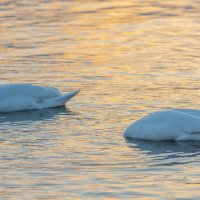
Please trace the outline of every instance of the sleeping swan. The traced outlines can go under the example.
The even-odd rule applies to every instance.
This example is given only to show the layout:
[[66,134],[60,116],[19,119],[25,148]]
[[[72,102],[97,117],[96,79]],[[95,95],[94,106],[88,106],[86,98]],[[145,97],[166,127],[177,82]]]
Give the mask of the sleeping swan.
[[124,134],[124,137],[131,138],[146,140],[172,140],[176,141],[187,140],[200,140],[200,111],[198,110],[186,109],[174,109],[176,110],[171,110],[159,111],[151,114],[135,122],[127,128]]
[[4,85],[0,85],[0,112],[9,112],[25,110],[34,109],[40,109],[53,107],[64,106],[67,101],[69,100],[78,93],[79,93],[79,90],[74,91],[64,94],[62,94],[55,88],[44,86],[39,86],[28,84],[2,84]]

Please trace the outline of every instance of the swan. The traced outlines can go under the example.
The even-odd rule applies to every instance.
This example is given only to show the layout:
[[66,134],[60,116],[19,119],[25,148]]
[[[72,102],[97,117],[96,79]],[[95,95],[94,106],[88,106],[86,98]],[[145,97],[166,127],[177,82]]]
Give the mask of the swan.
[[62,94],[60,93],[58,89],[52,87],[44,86],[40,86],[29,84],[3,84],[1,85],[0,86],[0,112],[10,112],[26,110],[35,109],[51,108],[52,107],[64,106],[67,101],[69,100],[78,93],[79,93],[79,89],[68,93]]
[[158,111],[150,114],[137,121],[132,124],[126,129],[124,133],[124,137],[128,138],[132,138],[146,140],[172,140],[176,141],[193,140],[200,140],[200,110],[186,109],[176,109],[172,110],[168,110]]

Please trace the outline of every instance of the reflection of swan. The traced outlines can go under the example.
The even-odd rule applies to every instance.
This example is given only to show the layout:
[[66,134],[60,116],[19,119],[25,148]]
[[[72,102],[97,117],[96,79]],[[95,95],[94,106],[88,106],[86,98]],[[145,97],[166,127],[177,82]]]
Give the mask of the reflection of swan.
[[197,141],[184,142],[164,141],[158,142],[160,143],[153,141],[149,141],[134,139],[126,139],[126,142],[132,147],[148,153],[150,155],[160,154],[171,153],[186,153],[190,154],[199,152],[200,155],[200,143]]
[[0,85],[0,112],[8,112],[25,110],[36,109],[48,108],[53,107],[64,106],[67,101],[69,100],[79,92],[79,90],[73,91],[65,94],[61,94],[56,88],[53,88],[45,86],[36,86],[29,84],[3,84],[5,85]]
[[188,109],[177,109],[175,110],[169,110],[156,112],[149,115],[135,122],[127,128],[124,134],[125,137],[132,138],[147,140],[176,140],[174,141],[183,140],[200,140],[200,111],[196,110]]
[[152,161],[153,164],[160,165],[164,164],[166,167],[166,164],[170,165],[188,163],[195,162],[194,157],[199,156],[200,156],[200,145],[199,141],[180,142],[168,141],[162,141],[158,142],[133,139],[126,139],[127,144],[132,148],[137,151],[138,155],[138,151],[153,158],[154,161]]
[[32,111],[34,110],[28,110],[16,112],[2,113],[0,113],[0,123],[4,123],[11,122],[11,123],[29,121],[31,122],[36,121],[43,121],[48,120],[54,118],[58,115],[71,115],[75,114],[67,109],[68,108],[62,107],[58,107],[54,108],[48,108],[44,110],[38,110]]

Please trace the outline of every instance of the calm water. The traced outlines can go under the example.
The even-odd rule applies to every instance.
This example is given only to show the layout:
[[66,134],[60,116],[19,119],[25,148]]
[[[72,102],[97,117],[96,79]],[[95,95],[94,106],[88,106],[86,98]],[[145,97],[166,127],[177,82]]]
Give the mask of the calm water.
[[128,141],[123,138],[123,133],[126,127],[135,120],[153,111],[174,107],[199,109],[200,43],[200,0],[163,1],[149,0],[123,0],[92,1],[82,0],[77,1],[63,0],[0,0],[0,83],[15,82],[19,83],[23,82],[54,86],[64,92],[80,88],[82,92],[67,104],[67,109],[60,108],[5,114],[0,116],[0,199],[24,200],[45,199],[55,200],[76,199],[142,199],[146,200],[169,199],[190,200],[200,198],[200,142],[186,142],[182,143],[168,142],[158,142]]

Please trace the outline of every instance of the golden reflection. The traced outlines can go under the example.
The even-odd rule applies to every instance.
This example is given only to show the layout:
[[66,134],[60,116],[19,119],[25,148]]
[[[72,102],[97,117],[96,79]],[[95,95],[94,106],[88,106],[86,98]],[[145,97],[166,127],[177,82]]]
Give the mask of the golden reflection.
[[[20,125],[16,123],[10,129],[10,124],[1,124],[2,137],[8,137],[5,141],[1,141],[2,153],[5,157],[0,161],[6,170],[2,174],[2,180],[8,183],[0,194],[8,194],[13,190],[13,198],[17,198],[16,194],[23,194],[25,199],[36,199],[35,194],[40,198],[46,198],[47,192],[50,199],[66,199],[66,193],[70,199],[81,199],[80,195],[93,198],[96,191],[104,199],[118,199],[113,197],[105,197],[105,193],[111,196],[136,195],[141,199],[153,199],[157,196],[164,198],[186,198],[195,197],[199,193],[197,172],[199,167],[193,162],[187,164],[177,165],[176,155],[181,153],[166,152],[172,154],[172,158],[165,158],[166,154],[150,155],[148,150],[137,148],[137,144],[128,144],[122,137],[124,129],[133,121],[152,111],[162,109],[174,107],[187,108],[199,108],[199,97],[198,93],[200,72],[199,67],[200,60],[199,39],[199,3],[193,0],[189,2],[182,0],[178,1],[136,1],[128,0],[88,1],[84,0],[76,1],[24,1],[16,3],[3,1],[0,14],[1,38],[0,52],[1,82],[27,82],[43,84],[57,87],[63,91],[73,88],[81,88],[81,94],[66,106],[74,104],[75,113],[70,115],[59,113],[47,119]],[[154,166],[156,160],[162,159],[172,164],[171,166]],[[186,153],[181,158],[187,161],[196,158]]]

